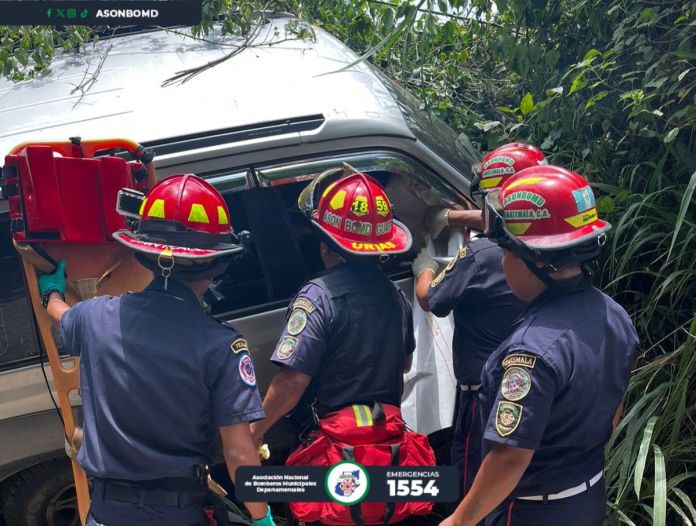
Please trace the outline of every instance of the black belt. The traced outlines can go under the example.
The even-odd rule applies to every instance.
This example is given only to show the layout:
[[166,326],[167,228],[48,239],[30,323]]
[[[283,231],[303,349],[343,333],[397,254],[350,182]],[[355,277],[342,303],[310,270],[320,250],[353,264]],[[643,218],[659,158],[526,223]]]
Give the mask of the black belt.
[[163,485],[173,487],[181,485],[181,489],[171,490],[151,486],[154,481],[126,481],[96,478],[94,482],[94,495],[103,499],[140,505],[165,506],[177,507],[181,508],[200,503],[207,493],[205,489],[195,479],[159,479],[157,482]]

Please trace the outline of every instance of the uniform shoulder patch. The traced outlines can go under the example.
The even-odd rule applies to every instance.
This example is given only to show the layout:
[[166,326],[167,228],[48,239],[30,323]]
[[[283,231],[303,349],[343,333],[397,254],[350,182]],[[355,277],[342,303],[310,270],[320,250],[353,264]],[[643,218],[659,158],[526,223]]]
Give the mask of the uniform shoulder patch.
[[437,275],[430,284],[430,288],[435,288],[444,278],[447,271],[447,269],[445,269]]
[[247,341],[242,337],[238,337],[231,342],[230,346],[230,350],[235,354],[242,352],[249,352]]
[[294,311],[294,309],[301,309],[305,311],[310,314],[315,311],[317,307],[316,307],[312,301],[305,297],[301,297],[296,299],[292,306]]
[[523,406],[513,402],[499,401],[496,413],[495,426],[498,433],[502,438],[513,433],[517,428],[521,420],[523,411]]
[[527,369],[520,367],[511,367],[505,371],[501,383],[501,394],[507,400],[515,402],[521,400],[527,396],[531,389],[531,378]]
[[293,310],[288,319],[287,326],[286,328],[288,333],[293,336],[300,334],[304,329],[307,323],[308,318],[305,310],[298,308]]
[[292,336],[284,336],[279,342],[276,349],[276,353],[279,359],[284,360],[290,357],[294,353],[297,348],[299,344],[298,339]]
[[517,353],[515,354],[511,354],[505,357],[502,362],[503,369],[507,369],[513,366],[522,367],[533,369],[536,363],[537,357],[532,355],[526,354],[521,354]]
[[251,357],[248,353],[241,356],[239,361],[238,366],[240,377],[245,384],[251,387],[255,387],[256,385],[255,371]]

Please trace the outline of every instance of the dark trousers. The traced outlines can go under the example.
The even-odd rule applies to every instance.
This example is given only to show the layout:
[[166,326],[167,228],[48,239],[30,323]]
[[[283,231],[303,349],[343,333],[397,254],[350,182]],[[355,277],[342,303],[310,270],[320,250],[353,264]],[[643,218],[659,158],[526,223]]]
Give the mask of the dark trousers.
[[602,526],[606,509],[606,502],[604,478],[587,491],[578,495],[569,498],[549,501],[529,501],[518,499],[506,501],[485,519],[485,526]]
[[476,391],[459,391],[459,404],[451,450],[451,463],[460,471],[460,492],[462,497],[466,495],[470,488],[481,463],[482,435],[482,424],[478,397]]

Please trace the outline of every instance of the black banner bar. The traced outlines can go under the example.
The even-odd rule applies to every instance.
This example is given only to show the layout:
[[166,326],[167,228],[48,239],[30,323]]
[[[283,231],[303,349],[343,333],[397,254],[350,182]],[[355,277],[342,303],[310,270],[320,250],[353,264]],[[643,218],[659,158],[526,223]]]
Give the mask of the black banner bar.
[[[266,501],[271,502],[322,502],[337,501],[337,480],[331,480],[329,473],[332,468],[323,467],[275,466],[247,467],[238,468],[236,474],[235,497],[244,502]],[[452,502],[459,498],[459,477],[456,468],[449,466],[431,466],[417,467],[395,466],[367,467],[359,466],[367,471],[368,477],[363,476],[356,479],[355,483],[365,485],[366,493],[360,500],[368,502]]]
[[0,25],[52,25],[57,26],[76,25],[99,26],[126,25],[156,26],[179,25],[193,25],[199,23],[202,17],[201,0],[172,0],[138,1],[119,0],[97,1],[46,0],[41,1],[29,0],[0,0]]

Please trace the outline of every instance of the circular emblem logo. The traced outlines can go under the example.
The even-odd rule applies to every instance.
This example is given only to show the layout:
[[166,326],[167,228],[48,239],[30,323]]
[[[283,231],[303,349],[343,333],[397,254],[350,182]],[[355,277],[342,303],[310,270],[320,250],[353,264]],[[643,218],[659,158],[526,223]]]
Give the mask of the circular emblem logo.
[[334,501],[341,504],[352,505],[361,502],[366,496],[369,490],[370,484],[369,475],[363,466],[357,463],[350,461],[344,461],[336,464],[329,469],[325,478],[325,486],[328,496]]
[[256,386],[256,382],[255,373],[252,360],[249,354],[245,354],[240,358],[238,367],[240,376],[244,383],[250,386]]
[[287,327],[287,331],[290,335],[294,336],[302,332],[306,326],[307,320],[307,315],[305,311],[301,309],[296,309],[292,311],[292,312],[288,320]]
[[504,373],[501,385],[501,392],[504,398],[511,401],[518,401],[527,396],[531,388],[531,379],[529,374],[526,369],[519,367],[511,367]]
[[289,358],[294,352],[298,345],[298,339],[291,336],[284,336],[280,341],[276,350],[277,357],[282,360]]

